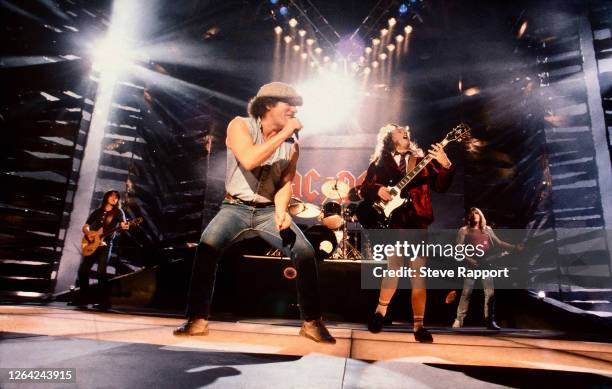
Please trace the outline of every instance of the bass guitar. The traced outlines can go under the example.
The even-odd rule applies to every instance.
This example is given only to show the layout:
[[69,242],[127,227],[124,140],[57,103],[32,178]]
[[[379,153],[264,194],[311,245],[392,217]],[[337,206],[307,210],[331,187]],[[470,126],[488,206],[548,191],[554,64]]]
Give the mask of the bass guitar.
[[[405,176],[396,185],[387,187],[392,197],[388,202],[381,199],[374,202],[363,201],[358,207],[357,212],[357,218],[363,227],[372,229],[379,228],[388,228],[394,212],[399,208],[405,205],[409,200],[400,196],[401,191],[422,171],[433,158],[429,153]],[[440,143],[444,147],[448,144],[454,141],[460,141],[469,137],[470,133],[470,128],[462,122],[450,131]]]
[[[112,234],[122,228],[119,226],[105,232],[104,232],[102,227],[96,231],[90,231],[93,233],[93,237],[88,239],[89,238],[85,235],[82,240],[82,256],[90,256],[96,251],[98,247],[107,245],[104,238]],[[144,218],[138,217],[127,222],[129,226],[138,225],[142,223]]]

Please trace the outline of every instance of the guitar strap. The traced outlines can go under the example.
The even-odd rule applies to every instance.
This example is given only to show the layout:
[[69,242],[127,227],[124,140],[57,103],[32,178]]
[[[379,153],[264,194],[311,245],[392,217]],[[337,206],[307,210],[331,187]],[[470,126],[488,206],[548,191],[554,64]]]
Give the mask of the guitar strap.
[[414,169],[417,163],[417,157],[413,156],[410,156],[408,157],[407,172],[412,172]]

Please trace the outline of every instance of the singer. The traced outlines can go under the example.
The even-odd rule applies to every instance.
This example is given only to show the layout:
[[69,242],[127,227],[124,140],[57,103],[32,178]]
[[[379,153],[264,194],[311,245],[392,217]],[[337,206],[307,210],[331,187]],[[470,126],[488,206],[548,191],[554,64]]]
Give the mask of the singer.
[[296,107],[302,105],[302,97],[289,85],[279,82],[272,82],[261,87],[255,97],[250,100],[247,109],[249,117],[236,117],[229,124],[227,131],[227,165],[225,183],[226,195],[219,212],[203,231],[194,258],[186,315],[188,320],[174,331],[174,335],[208,335],[208,322],[218,262],[226,248],[243,238],[256,234],[291,258],[297,271],[296,281],[300,311],[303,321],[299,334],[317,342],[336,343],[321,320],[321,313],[317,263],[314,249],[293,221],[287,210],[292,193],[292,183],[296,170],[299,153],[298,143],[293,138],[303,126],[295,116],[297,112]]

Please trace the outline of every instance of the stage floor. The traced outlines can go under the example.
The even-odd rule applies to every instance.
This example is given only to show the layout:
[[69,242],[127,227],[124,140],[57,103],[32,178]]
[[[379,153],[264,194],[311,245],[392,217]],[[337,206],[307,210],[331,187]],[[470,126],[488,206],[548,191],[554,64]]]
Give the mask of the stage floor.
[[[425,388],[550,387],[557,384],[566,387],[612,387],[612,344],[554,339],[556,334],[537,331],[507,330],[498,333],[467,329],[459,331],[433,328],[434,344],[417,344],[408,328],[401,325],[394,326],[380,334],[372,334],[361,324],[328,323],[331,332],[337,339],[337,345],[322,345],[298,336],[299,325],[297,321],[271,321],[211,322],[210,336],[185,338],[172,336],[172,329],[181,323],[182,319],[92,311],[80,311],[60,306],[0,306],[0,327],[2,339],[0,346],[0,366],[6,368],[76,368],[77,384],[45,384],[44,387],[91,388],[149,388],[153,387],[192,388],[204,386],[230,388],[238,387],[251,388],[370,388],[421,387]],[[3,388],[25,388],[24,384],[10,384],[0,383]]]

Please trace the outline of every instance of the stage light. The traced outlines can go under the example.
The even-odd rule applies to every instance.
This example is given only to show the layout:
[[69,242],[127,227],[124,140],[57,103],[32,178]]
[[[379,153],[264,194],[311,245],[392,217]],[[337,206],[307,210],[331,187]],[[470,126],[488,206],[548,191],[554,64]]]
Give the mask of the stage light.
[[386,53],[382,53],[379,55],[379,59],[383,60],[383,61],[387,58],[387,54]]
[[480,92],[480,88],[476,87],[466,89],[463,93],[464,95],[470,97],[468,96],[473,96],[479,94]]
[[518,33],[518,37],[519,39],[523,36],[526,31],[528,26],[528,22],[526,21],[524,21],[521,25],[521,26]]
[[400,34],[398,34],[395,39],[396,39],[397,42],[400,43],[404,41],[404,36]]
[[376,38],[375,37],[372,41],[373,45],[376,46],[379,44],[380,44],[380,39]]
[[298,21],[294,18],[293,18],[291,19],[290,19],[288,23],[290,27],[294,28],[295,27],[298,25]]
[[281,8],[280,6],[279,13],[283,16],[287,16],[289,12],[288,7],[284,6],[282,6]]
[[314,50],[316,54],[320,54],[322,53],[322,49],[319,47],[315,48]]
[[378,68],[379,64],[378,61],[373,61],[371,64],[372,68]]
[[293,50],[296,51],[296,52],[300,50],[300,45],[297,44],[293,46]]
[[392,17],[388,20],[388,23],[391,28],[392,27],[396,24],[396,19]]
[[325,56],[323,59],[324,62],[326,63],[330,61],[330,57],[329,56]]
[[93,69],[97,71],[107,71],[116,74],[124,68],[131,64],[133,57],[133,50],[128,50],[128,48],[125,40],[120,36],[110,37],[109,37],[95,44],[91,50],[92,62]]
[[306,60],[308,56],[307,53],[302,53],[301,56],[302,59],[305,60]]
[[365,58],[364,56],[360,56],[359,59],[359,63],[361,64],[365,62]]
[[272,5],[276,5],[277,4],[279,0],[270,0],[270,2]]
[[307,38],[309,39],[306,39],[306,43],[308,46],[312,46],[314,44],[315,40],[311,38]]
[[413,29],[412,26],[408,25],[406,25],[404,29],[404,30],[406,34],[410,34],[411,33]]
[[354,61],[351,65],[351,67],[353,71],[357,71],[359,68],[359,64],[355,62]]
[[365,67],[363,72],[367,75],[370,74],[371,70],[369,67]]
[[303,134],[316,132],[330,132],[338,130],[340,125],[347,125],[358,116],[358,111],[363,93],[358,83],[351,75],[322,69],[320,74],[295,87],[303,97],[305,104],[300,109],[298,115],[305,128]]
[[539,299],[543,299],[546,298],[546,294],[545,291],[539,291],[538,294],[537,293]]
[[291,42],[292,41],[292,37],[287,35],[287,36],[284,37],[284,40],[287,44]]
[[281,34],[283,30],[280,26],[276,26],[274,29],[274,32],[278,35],[280,35]]
[[389,52],[393,52],[395,49],[396,48],[394,44],[390,44],[386,46],[386,47]]
[[458,85],[458,89],[461,93],[462,92],[463,86],[462,80],[459,80]]
[[387,35],[388,31],[388,29],[383,28],[381,31],[381,37],[383,37]]
[[408,12],[408,8],[407,4],[403,3],[399,6],[398,12],[401,14],[406,14],[404,13]]
[[302,29],[298,31],[298,35],[301,37],[304,37],[306,35],[306,31]]
[[366,54],[370,54],[372,52],[372,48],[370,47],[369,47],[365,48],[365,50]]

